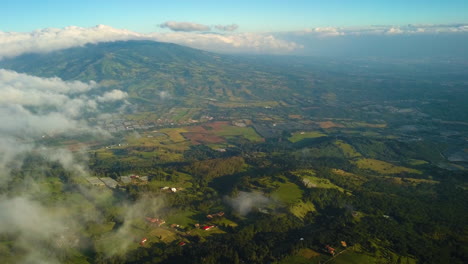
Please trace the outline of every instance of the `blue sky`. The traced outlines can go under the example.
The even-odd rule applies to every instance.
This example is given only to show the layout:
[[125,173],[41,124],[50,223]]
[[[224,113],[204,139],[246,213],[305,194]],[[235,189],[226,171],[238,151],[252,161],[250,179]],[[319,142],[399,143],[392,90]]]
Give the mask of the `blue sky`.
[[8,31],[25,32],[40,28],[55,27],[60,28],[72,25],[86,27],[103,24],[119,28],[124,28],[139,32],[162,31],[157,25],[167,21],[186,21],[209,25],[238,23],[240,32],[273,32],[298,30],[311,27],[340,26],[391,25],[468,23],[468,0],[462,0],[344,0],[258,0],[216,1],[208,0],[190,1],[172,0],[168,1],[148,0],[81,0],[77,1],[67,0],[51,0],[47,1],[29,0],[0,0],[0,31]]

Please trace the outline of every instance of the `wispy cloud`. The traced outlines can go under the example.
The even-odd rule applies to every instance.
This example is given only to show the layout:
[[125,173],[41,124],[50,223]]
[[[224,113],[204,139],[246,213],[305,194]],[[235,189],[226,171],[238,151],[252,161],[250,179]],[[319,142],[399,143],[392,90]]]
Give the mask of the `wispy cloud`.
[[400,35],[405,34],[409,35],[451,33],[464,33],[468,32],[468,24],[446,24],[448,25],[440,24],[411,24],[403,26],[383,25],[378,26],[356,27],[322,27],[308,28],[295,33],[299,35],[314,35],[322,37],[347,36],[354,35],[352,36],[367,35]]
[[229,25],[218,25],[214,26],[217,30],[224,31],[229,31],[231,32],[237,30],[239,26],[236,24],[233,24]]
[[160,28],[165,28],[169,29],[173,31],[184,32],[207,32],[212,30],[212,28],[213,28],[219,31],[223,31],[232,32],[238,29],[239,26],[237,24],[223,25],[217,25],[211,26],[197,23],[189,22],[168,21],[159,25]]
[[229,34],[225,35],[221,34],[199,34],[191,32],[171,32],[169,33],[157,34],[157,41],[171,42],[212,51],[232,53],[238,52],[249,53],[287,53],[302,48],[302,46],[294,42],[280,39],[272,34],[241,33],[237,34]]
[[158,25],[162,28],[167,28],[173,31],[191,32],[194,31],[209,31],[211,30],[210,26],[205,25],[191,22],[183,22],[171,21],[167,21],[160,25]]
[[264,194],[257,192],[245,192],[241,191],[234,197],[225,197],[225,201],[232,207],[235,212],[242,216],[246,215],[256,208],[266,207],[270,205],[274,202],[271,198],[266,197]]

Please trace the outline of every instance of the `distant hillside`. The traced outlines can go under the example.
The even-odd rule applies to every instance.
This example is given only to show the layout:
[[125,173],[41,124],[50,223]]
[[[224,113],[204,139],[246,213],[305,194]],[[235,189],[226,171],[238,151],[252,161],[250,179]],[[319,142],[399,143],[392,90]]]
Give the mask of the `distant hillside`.
[[43,54],[29,54],[10,59],[0,61],[0,67],[39,76],[48,77],[57,76],[66,80],[80,80],[84,81],[93,80],[121,89],[128,91],[133,98],[144,98],[148,100],[159,97],[160,93],[164,91],[174,96],[188,96],[207,97],[233,101],[246,100],[265,100],[278,99],[290,94],[293,89],[303,89],[309,83],[293,75],[270,70],[270,68],[243,58],[217,54],[190,48],[174,44],[149,41],[120,41],[106,43],[94,44]]

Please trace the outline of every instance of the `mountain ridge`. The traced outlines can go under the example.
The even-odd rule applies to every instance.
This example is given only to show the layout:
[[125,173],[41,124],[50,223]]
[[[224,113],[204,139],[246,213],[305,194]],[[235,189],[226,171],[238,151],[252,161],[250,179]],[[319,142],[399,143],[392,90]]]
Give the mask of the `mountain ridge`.
[[278,99],[292,92],[291,88],[298,87],[307,87],[306,82],[301,83],[293,76],[281,73],[232,55],[224,55],[195,49],[175,44],[143,40],[130,40],[93,44],[61,50],[43,54],[26,54],[10,59],[0,60],[0,67],[42,77],[59,77],[65,80],[95,81],[113,83],[115,87],[129,92],[131,96],[135,97],[151,98],[156,97],[163,91],[175,96],[201,96],[230,101]]

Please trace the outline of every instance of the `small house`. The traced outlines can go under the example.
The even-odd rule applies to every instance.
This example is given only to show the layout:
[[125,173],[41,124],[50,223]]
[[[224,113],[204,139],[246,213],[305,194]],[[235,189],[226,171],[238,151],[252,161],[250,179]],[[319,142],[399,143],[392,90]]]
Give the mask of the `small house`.
[[205,226],[201,228],[206,231],[207,231],[215,227],[214,225],[209,225],[211,226]]

